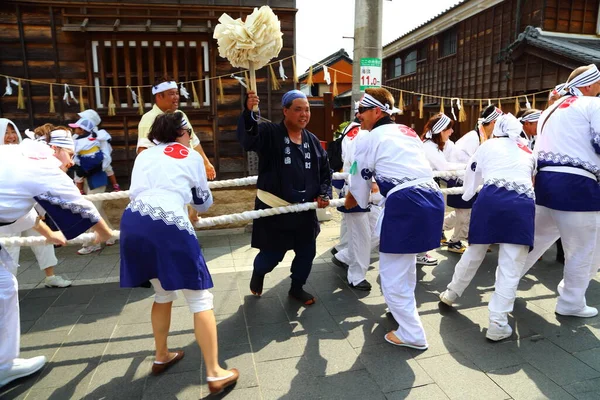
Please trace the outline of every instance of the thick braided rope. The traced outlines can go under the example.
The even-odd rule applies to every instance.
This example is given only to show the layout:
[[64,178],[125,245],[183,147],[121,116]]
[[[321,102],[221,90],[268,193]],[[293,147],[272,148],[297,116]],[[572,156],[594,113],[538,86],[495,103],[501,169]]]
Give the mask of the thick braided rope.
[[[210,189],[218,189],[230,187],[237,187],[255,185],[257,181],[257,176],[251,176],[249,177],[209,182],[208,185]],[[100,193],[83,196],[90,201],[95,201],[112,200],[124,198],[129,198],[129,191],[118,191],[120,192]],[[455,171],[434,171],[434,177],[445,178],[456,178],[464,176],[464,170],[457,170]],[[349,173],[334,173],[332,179],[346,179]]]
[[[202,218],[193,225],[197,228],[211,227],[218,225],[240,222],[276,215],[288,213],[308,211],[308,210],[317,209],[317,202],[308,202],[281,207],[259,210],[252,210],[239,213],[214,217]],[[46,244],[46,239],[40,236],[29,236],[27,237],[16,237],[0,238],[0,245],[5,246],[30,246]],[[94,240],[96,234],[90,233],[84,233],[76,238],[68,241],[68,245],[75,244],[88,243]],[[441,192],[447,194],[462,194],[464,191],[462,187],[441,189]],[[332,199],[327,207],[339,207],[344,205],[345,199]],[[113,231],[113,239],[119,239],[120,231]],[[479,186],[478,190],[482,189]]]

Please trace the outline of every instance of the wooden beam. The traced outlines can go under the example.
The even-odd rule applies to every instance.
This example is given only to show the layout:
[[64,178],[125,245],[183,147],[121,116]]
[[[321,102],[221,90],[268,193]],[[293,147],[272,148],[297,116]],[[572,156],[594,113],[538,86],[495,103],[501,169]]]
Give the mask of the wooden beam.
[[[29,70],[28,61],[25,42],[23,24],[21,10],[17,3],[16,9],[18,28],[23,60],[23,67],[25,79],[28,80],[29,78]],[[28,106],[29,116],[29,122],[31,127],[34,128],[33,109],[32,101],[31,96],[30,84],[25,85]]]
[[[112,39],[111,43],[111,47],[112,69],[112,86],[120,86],[118,78],[119,78],[118,72],[117,59],[117,41]],[[119,89],[113,87],[113,93],[115,104],[117,108],[121,108],[121,103],[119,93]]]
[[[125,71],[126,85],[131,85],[131,63],[130,56],[129,41],[125,40],[123,49],[124,57],[124,65]],[[130,90],[126,90],[127,96],[127,104],[128,108],[131,108],[133,104],[132,96]]]
[[[54,69],[55,79],[59,84],[62,80],[61,78],[60,63],[56,33],[56,29],[54,17],[53,8],[49,7],[50,24],[52,40],[53,49]],[[61,120],[64,120],[64,114],[63,101],[58,101],[58,107],[59,113],[61,117]]]
[[[148,43],[148,61],[149,81],[150,85],[154,85],[154,84],[157,79],[156,73],[154,65],[154,50],[153,41],[149,40]],[[154,103],[154,96],[152,96],[150,103]]]
[[[99,40],[97,48],[97,58],[99,70],[100,86],[106,86],[105,60],[105,49],[103,40]],[[100,96],[101,102],[104,108],[108,109],[108,102],[107,89],[103,87],[100,91]]]
[[[203,79],[204,75],[203,51],[203,49],[200,41],[196,41],[196,57],[198,80]],[[200,106],[202,109],[204,101],[204,81],[194,82],[197,86],[198,91],[197,92],[199,100]],[[213,103],[215,100],[213,97]]]

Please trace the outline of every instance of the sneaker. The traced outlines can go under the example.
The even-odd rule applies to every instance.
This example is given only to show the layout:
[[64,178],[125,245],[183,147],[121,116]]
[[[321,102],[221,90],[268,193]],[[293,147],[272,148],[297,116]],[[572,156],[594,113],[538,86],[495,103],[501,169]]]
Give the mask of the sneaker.
[[419,265],[434,266],[438,265],[438,259],[435,258],[426,253],[425,255],[416,257],[416,264]]
[[71,286],[72,282],[73,281],[67,280],[65,279],[60,276],[52,275],[54,276],[46,277],[45,280],[45,286],[49,288],[63,288]]
[[112,238],[105,242],[106,246],[111,246],[115,244],[117,239],[113,238]]
[[441,238],[440,243],[441,246],[445,246],[446,245],[448,241],[444,233],[443,233]]
[[355,285],[351,284],[353,283],[348,283],[349,287],[357,290],[364,291],[369,291],[372,289],[372,285],[365,279],[366,280],[363,280],[359,283]]
[[263,289],[264,281],[265,276],[263,275],[258,274],[255,272],[253,272],[250,283],[250,290],[253,295],[258,296],[260,297],[262,293]]
[[25,359],[17,358],[12,360],[12,366],[8,369],[0,372],[0,387],[1,387],[15,380],[32,374],[38,371],[45,365],[46,361],[46,356],[38,356],[33,358]]
[[458,298],[458,295],[454,292],[449,289],[446,290],[440,294],[439,298],[441,302],[451,307],[456,299]]
[[119,185],[118,184],[114,184],[113,186],[113,190],[114,192],[118,192],[122,190],[121,189]]
[[598,313],[598,309],[594,307],[591,307],[586,305],[584,308],[579,311],[575,312],[565,312],[559,311],[558,307],[555,312],[557,314],[563,316],[571,316],[585,318],[595,317]]
[[96,245],[84,246],[76,252],[80,255],[85,255],[90,254],[94,252],[102,250],[101,249],[101,245],[99,244],[94,244]]
[[334,256],[333,256],[331,260],[331,262],[335,265],[339,267],[347,270],[349,268],[348,264],[342,262]]
[[288,294],[291,298],[292,297],[298,300],[304,304],[305,305],[311,305],[315,303],[315,297],[311,294],[303,290],[303,288],[299,286],[296,287],[292,286]]
[[491,322],[486,333],[486,338],[493,341],[499,341],[507,338],[511,336],[513,331],[511,327],[507,324],[503,326],[501,326],[493,322]]
[[447,251],[459,254],[463,254],[465,252],[466,248],[462,243],[461,241],[452,242],[448,241],[447,244]]

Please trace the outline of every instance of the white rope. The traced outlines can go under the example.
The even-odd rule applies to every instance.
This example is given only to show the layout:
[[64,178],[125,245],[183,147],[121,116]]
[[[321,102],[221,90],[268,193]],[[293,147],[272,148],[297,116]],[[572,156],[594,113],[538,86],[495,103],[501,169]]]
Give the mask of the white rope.
[[[251,176],[249,177],[209,182],[208,185],[210,189],[220,189],[230,187],[237,187],[255,185],[257,181],[258,176]],[[129,198],[130,192],[128,191],[118,191],[120,192],[100,193],[83,196],[88,200],[93,201],[116,200],[116,199]],[[457,170],[455,171],[434,171],[434,177],[447,178],[456,178],[464,176],[464,170]],[[345,179],[348,177],[348,173],[334,173],[331,179]]]
[[[317,209],[317,202],[308,202],[288,206],[257,210],[246,211],[239,213],[214,217],[202,218],[193,225],[197,228],[202,228],[225,224],[241,222],[282,214],[300,212]],[[14,237],[0,238],[0,246],[31,246],[47,244],[46,239],[40,236],[27,236],[25,237]],[[95,233],[84,233],[76,238],[68,241],[66,245],[89,243],[95,239]],[[441,189],[441,192],[445,194],[462,194],[465,190],[461,187]],[[345,199],[331,199],[327,207],[339,207],[344,205]],[[114,229],[112,239],[119,239],[121,232]]]

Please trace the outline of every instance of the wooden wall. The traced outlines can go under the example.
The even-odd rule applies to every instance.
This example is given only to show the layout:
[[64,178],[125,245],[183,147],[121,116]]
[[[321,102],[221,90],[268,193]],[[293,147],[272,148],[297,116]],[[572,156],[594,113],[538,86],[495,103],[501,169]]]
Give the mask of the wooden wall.
[[[548,27],[549,10],[558,4],[563,8],[568,4],[573,16],[577,15],[577,10],[587,3],[586,20],[595,25],[596,19],[591,20],[591,14],[597,11],[598,1],[582,0],[531,0],[527,1],[507,0],[456,24],[457,36],[457,50],[455,54],[440,58],[440,35],[434,36],[403,50],[400,54],[426,45],[427,55],[425,59],[417,62],[417,72],[384,81],[386,85],[394,88],[448,97],[488,99],[497,104],[497,98],[529,93],[552,87],[565,80],[570,70],[564,66],[557,65],[534,56],[524,56],[511,65],[506,63],[500,59],[507,48],[528,25],[539,26],[544,22],[544,26]],[[440,109],[439,100],[432,98],[425,98],[425,119],[418,119],[418,99],[414,96],[405,96],[404,100],[408,107],[405,115],[400,117],[401,122],[413,126],[420,133],[426,120]],[[480,108],[478,102],[466,101],[468,121],[455,126],[456,136],[460,136],[473,128]],[[396,54],[384,59],[384,78],[389,76]],[[504,111],[514,112],[514,100],[507,104],[501,104]],[[445,100],[445,112],[450,115],[450,100]],[[578,26],[574,16],[570,26]],[[596,11],[592,11],[591,2],[596,4]],[[392,91],[397,101],[399,93]],[[524,108],[525,99],[520,102]],[[517,10],[521,17],[517,19]],[[544,10],[544,3],[548,4]]]
[[[16,87],[13,96],[0,98],[0,116],[13,120],[21,130],[46,123],[63,124],[76,121],[79,105],[72,103],[68,105],[62,101],[64,81],[74,85],[94,85],[94,77],[99,77],[103,85],[109,86],[126,82],[132,85],[150,84],[165,71],[181,80],[209,76],[229,75],[240,70],[232,68],[228,61],[218,56],[216,40],[212,39],[212,32],[196,33],[174,32],[170,33],[100,32],[67,32],[62,29],[66,19],[62,13],[82,10],[79,6],[71,8],[66,4],[11,1],[0,4],[0,46],[0,74],[60,84],[52,86],[56,112],[49,113],[49,85],[39,84],[24,85],[26,111],[17,109]],[[181,108],[189,116],[207,154],[217,169],[219,179],[245,176],[247,168],[245,154],[236,139],[235,130],[245,92],[235,79],[226,76],[222,81],[224,92],[224,103],[218,102],[218,80],[211,80],[209,90],[211,101],[209,105],[198,108],[191,108],[191,100]],[[137,141],[137,127],[140,117],[127,89],[113,90],[113,95],[117,101],[116,116],[108,117],[106,106],[109,89],[103,89],[100,94],[105,107],[97,109],[103,120],[101,127],[110,132],[113,138],[113,166],[120,182],[127,184],[135,157],[135,148]],[[284,92],[293,88],[291,80],[282,83],[282,88],[277,91],[271,90],[267,67],[257,72],[257,77],[262,115],[270,119],[281,119],[280,97]],[[194,58],[190,63],[186,55],[176,55],[174,50],[163,47],[166,40],[175,42],[206,41],[209,45],[209,71],[201,71]],[[125,42],[126,48],[130,40],[138,43],[128,50],[132,55],[125,61],[121,53],[115,54],[109,49],[104,52],[106,56],[98,74],[93,74],[92,45],[94,41],[109,41],[114,49],[117,42]],[[276,60],[294,55],[295,8],[275,10],[281,22],[284,46]],[[139,43],[161,41],[161,49],[155,51],[155,63],[148,62],[144,54],[144,63],[139,63]],[[228,7],[228,13],[234,18],[243,17],[253,10],[247,7]],[[97,106],[94,89],[84,88],[83,95],[86,106]],[[142,95],[145,103],[154,102],[149,88],[145,88]],[[176,5],[176,9],[186,13],[194,12],[194,6]],[[215,7],[212,27],[216,25],[221,12]],[[283,63],[289,75],[292,70],[292,63],[290,58]],[[75,97],[79,98],[79,88],[73,88]],[[187,85],[187,90],[192,94],[191,86]],[[126,7],[121,3],[113,7]],[[122,71],[132,71],[130,76]],[[123,63],[131,64],[124,69]]]
[[544,18],[543,29],[549,31],[582,34],[596,34],[596,27],[599,8],[599,4],[598,0],[545,0]]

